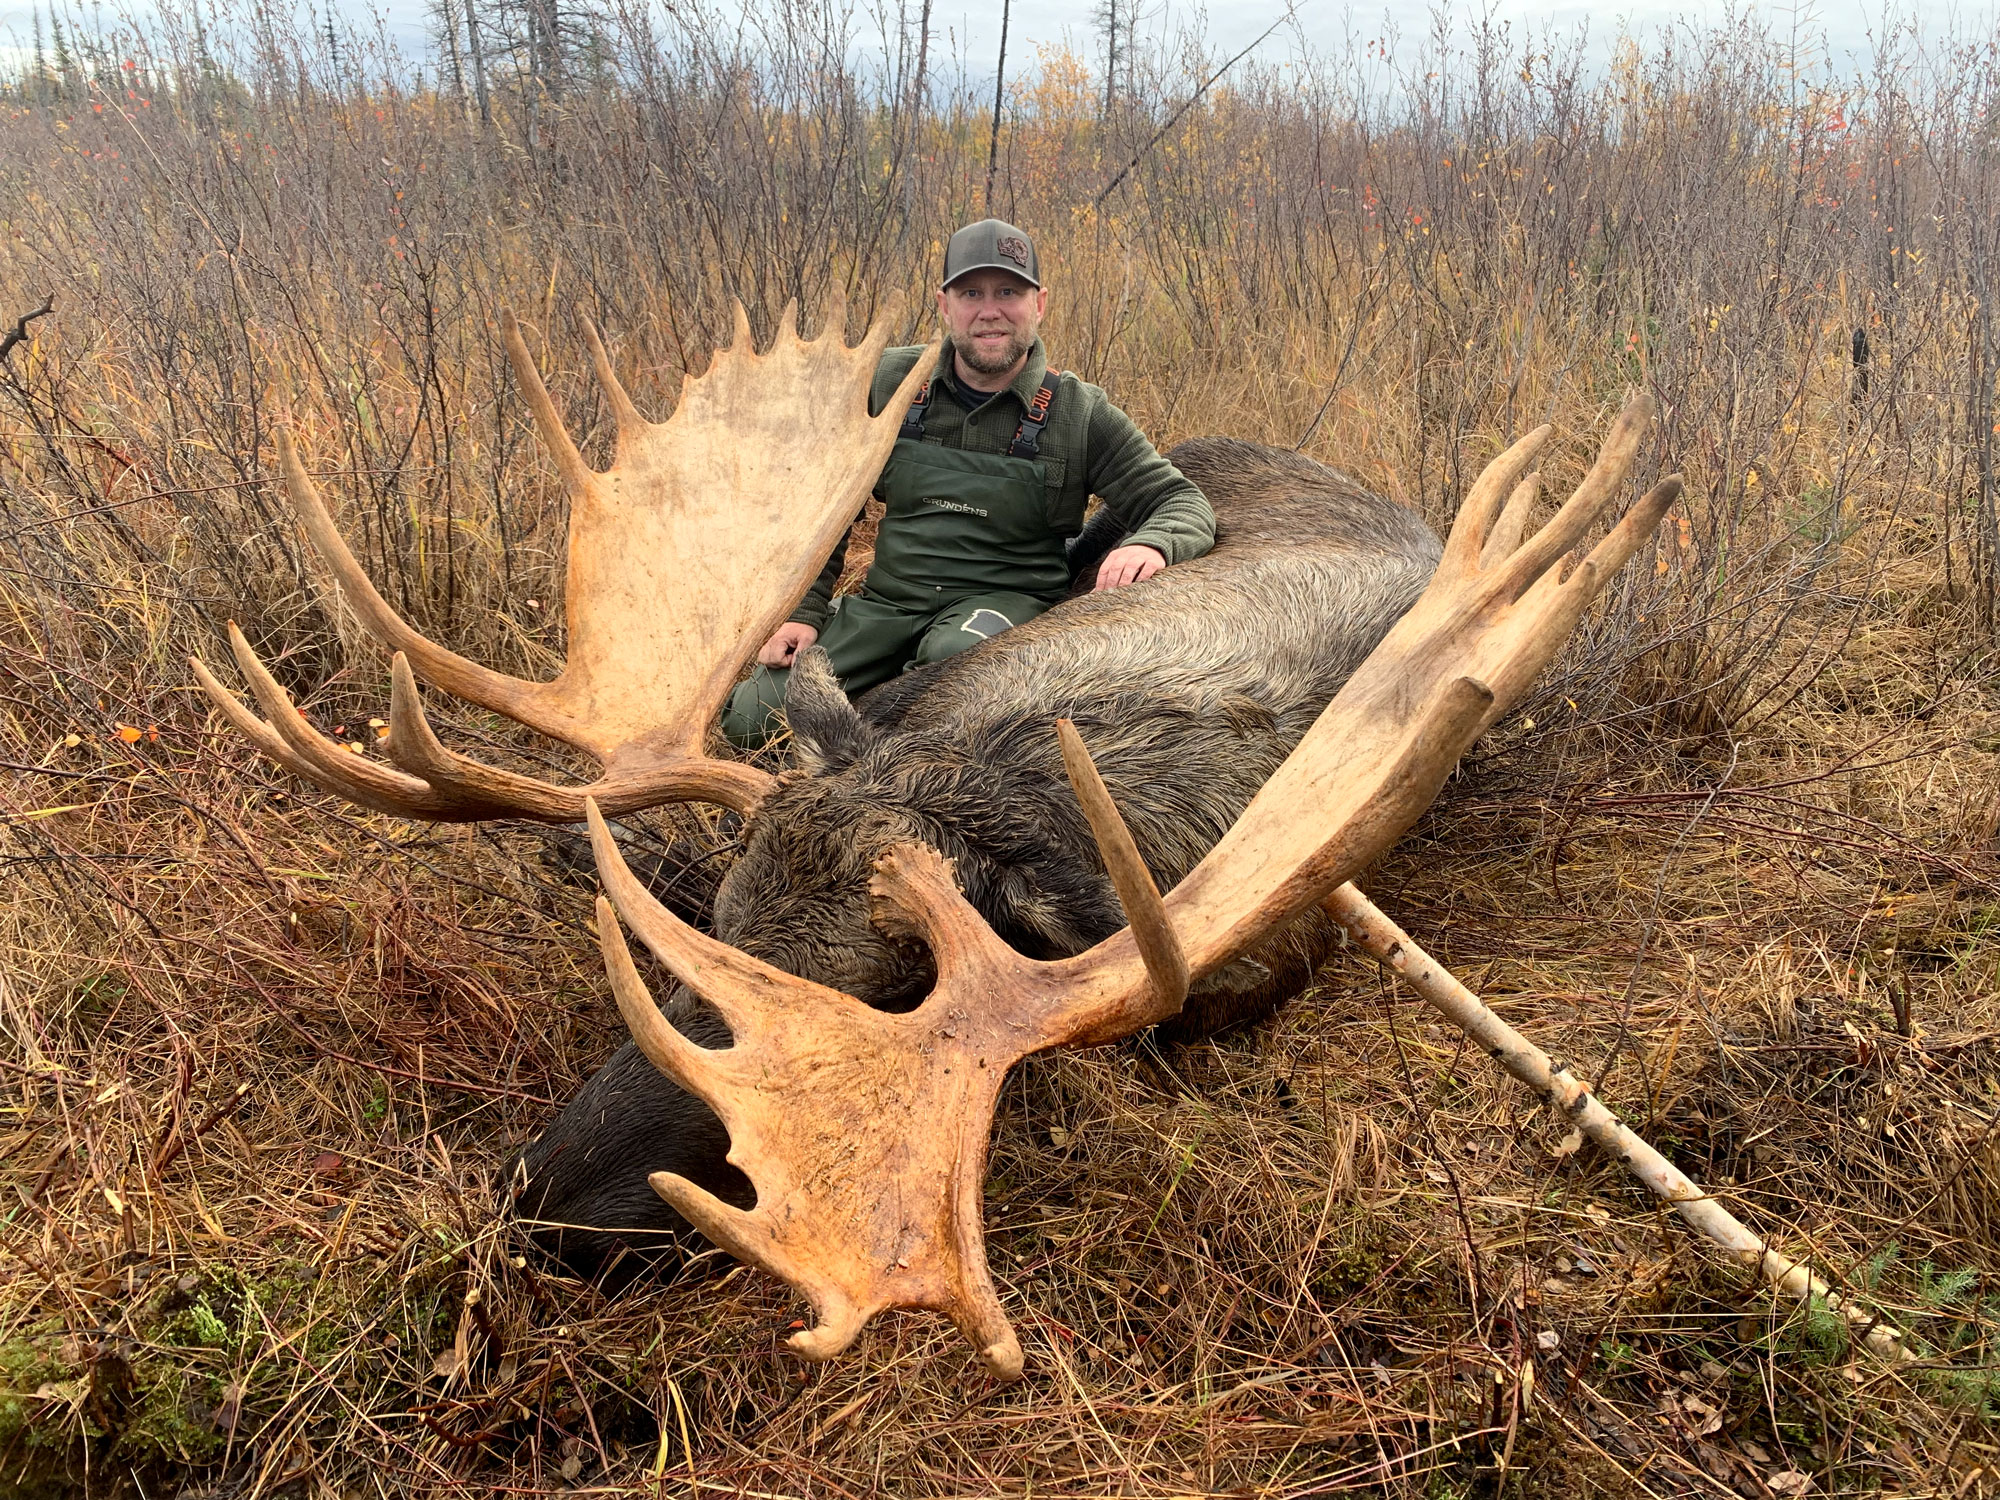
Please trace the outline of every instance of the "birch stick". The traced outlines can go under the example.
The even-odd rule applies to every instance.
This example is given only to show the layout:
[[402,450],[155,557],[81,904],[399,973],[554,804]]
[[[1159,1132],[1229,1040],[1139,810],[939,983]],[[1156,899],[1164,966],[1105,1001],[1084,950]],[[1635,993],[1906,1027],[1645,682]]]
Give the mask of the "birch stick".
[[1753,1267],[1777,1292],[1795,1298],[1817,1297],[1854,1327],[1867,1348],[1885,1360],[1913,1361],[1900,1332],[1874,1313],[1835,1291],[1806,1265],[1771,1247],[1651,1146],[1618,1120],[1579,1078],[1519,1034],[1423,950],[1350,882],[1336,890],[1323,907],[1355,943],[1396,975],[1548,1105],[1564,1114],[1594,1145],[1616,1159],[1695,1230],[1745,1266]]

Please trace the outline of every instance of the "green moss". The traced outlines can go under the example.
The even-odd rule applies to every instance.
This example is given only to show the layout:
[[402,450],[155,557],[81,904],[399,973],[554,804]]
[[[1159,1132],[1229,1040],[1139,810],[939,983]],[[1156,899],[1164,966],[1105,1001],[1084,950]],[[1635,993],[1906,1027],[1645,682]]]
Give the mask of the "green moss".
[[139,1388],[143,1393],[119,1434],[120,1451],[144,1461],[155,1459],[197,1464],[218,1459],[226,1448],[227,1435],[216,1426],[212,1415],[222,1400],[223,1384],[218,1377],[200,1375],[155,1359],[141,1367]]
[[12,1448],[18,1439],[33,1447],[43,1441],[45,1416],[52,1402],[35,1394],[45,1386],[56,1386],[77,1376],[56,1354],[65,1332],[58,1324],[44,1323],[19,1331],[0,1347],[0,1448]]

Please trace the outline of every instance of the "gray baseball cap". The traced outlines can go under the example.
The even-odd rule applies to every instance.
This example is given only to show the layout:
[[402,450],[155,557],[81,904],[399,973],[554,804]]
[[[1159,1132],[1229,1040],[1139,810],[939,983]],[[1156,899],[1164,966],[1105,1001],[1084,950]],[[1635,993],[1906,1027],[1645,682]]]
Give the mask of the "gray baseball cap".
[[959,277],[971,271],[991,268],[1010,272],[1037,287],[1041,285],[1035,248],[1029,236],[1017,227],[997,219],[989,218],[961,228],[950,237],[945,253],[942,286],[948,286]]

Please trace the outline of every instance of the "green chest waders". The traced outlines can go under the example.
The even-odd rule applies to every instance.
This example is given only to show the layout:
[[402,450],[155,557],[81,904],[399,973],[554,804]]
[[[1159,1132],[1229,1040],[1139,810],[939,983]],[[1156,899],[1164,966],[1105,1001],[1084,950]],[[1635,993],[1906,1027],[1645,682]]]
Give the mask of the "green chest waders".
[[972,453],[922,441],[923,420],[931,396],[928,384],[918,393],[880,481],[886,506],[866,593],[898,608],[933,613],[957,598],[1003,591],[1053,603],[1066,593],[1070,579],[1063,537],[1051,522],[1046,467],[1037,454],[1059,373],[1051,372],[1040,387],[1005,454]]

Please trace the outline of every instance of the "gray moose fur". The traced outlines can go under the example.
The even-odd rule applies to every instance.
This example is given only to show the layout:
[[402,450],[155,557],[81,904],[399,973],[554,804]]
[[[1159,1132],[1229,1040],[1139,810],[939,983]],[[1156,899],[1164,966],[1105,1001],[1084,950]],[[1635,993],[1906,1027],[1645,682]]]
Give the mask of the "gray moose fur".
[[[879,934],[869,921],[868,882],[874,858],[894,842],[925,841],[952,858],[966,895],[1008,943],[1038,958],[1079,953],[1125,923],[1062,767],[1053,720],[1073,719],[1162,890],[1176,885],[1228,829],[1347,678],[1424,588],[1441,554],[1438,539],[1414,513],[1291,451],[1209,437],[1179,446],[1169,456],[1211,498],[1219,523],[1212,552],[1121,590],[1080,593],[1035,620],[849,704],[817,651],[805,653],[788,686],[787,709],[798,763],[745,826],[740,853],[714,897],[714,935],[781,968],[894,1010],[920,1003],[933,978],[924,948]],[[573,1270],[623,1280],[642,1265],[673,1258],[688,1228],[646,1184],[648,1172],[669,1168],[737,1203],[749,1202],[749,1184],[723,1160],[727,1137],[708,1109],[652,1068],[628,1042],[524,1154],[516,1170],[516,1210]],[[1333,941],[1330,921],[1316,912],[1197,988],[1169,1032],[1186,1039],[1264,1016],[1303,987]],[[696,1041],[726,1045],[722,1023],[676,993],[666,1009]],[[1085,559],[1117,540],[1103,516],[1078,542]]]

